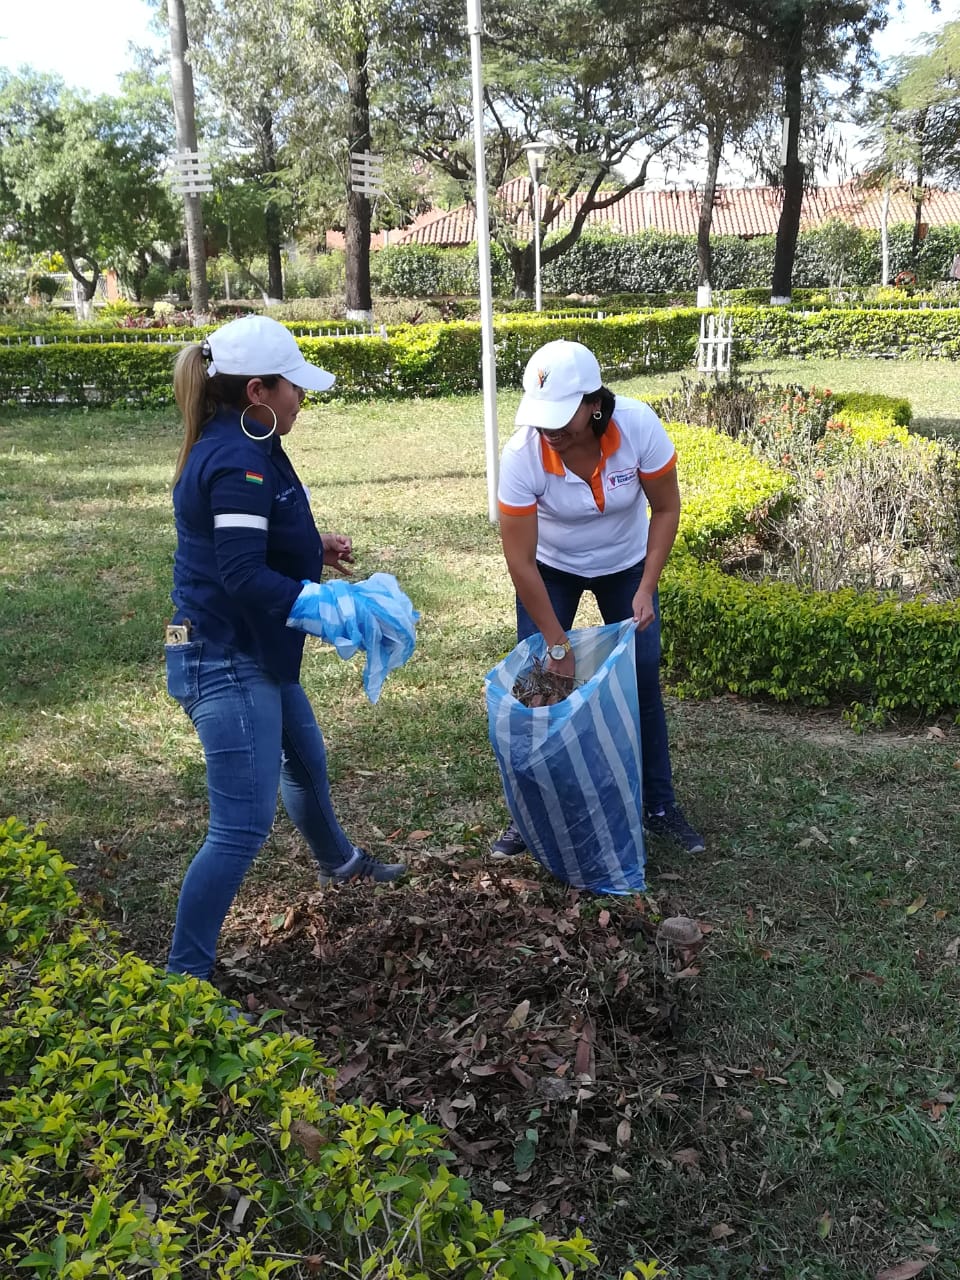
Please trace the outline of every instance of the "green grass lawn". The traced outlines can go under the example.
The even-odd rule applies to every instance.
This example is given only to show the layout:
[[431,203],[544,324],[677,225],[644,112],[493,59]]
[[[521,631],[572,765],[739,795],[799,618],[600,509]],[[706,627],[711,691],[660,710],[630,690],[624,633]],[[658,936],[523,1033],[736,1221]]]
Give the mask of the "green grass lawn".
[[[834,713],[803,714],[725,698],[703,703],[668,701],[677,786],[690,815],[707,833],[710,851],[697,859],[651,848],[649,910],[668,902],[712,925],[696,976],[686,982],[674,1037],[654,1046],[648,1076],[603,1082],[629,1118],[633,1136],[615,1160],[625,1179],[572,1143],[568,1159],[591,1194],[576,1206],[585,1231],[603,1244],[609,1275],[636,1256],[657,1255],[684,1280],[760,1277],[819,1280],[866,1276],[906,1259],[928,1259],[931,1278],[960,1277],[958,936],[960,747],[954,726],[908,725],[858,736]],[[79,884],[149,960],[164,959],[180,879],[205,826],[203,762],[190,725],[164,692],[162,650],[173,541],[168,489],[179,430],[171,412],[29,413],[0,410],[0,812],[49,823],[47,838],[76,864]],[[480,397],[328,407],[305,412],[288,444],[323,526],[354,535],[359,573],[394,572],[423,614],[417,653],[371,708],[362,695],[359,658],[346,664],[310,641],[303,677],[328,740],[336,804],[349,833],[377,853],[410,857],[420,892],[455,893],[450,858],[477,859],[505,817],[483,709],[482,675],[513,644],[512,605],[496,533],[487,521]],[[769,380],[888,392],[910,398],[923,430],[960,435],[960,372],[947,363],[781,362],[762,367]],[[310,888],[311,867],[282,818],[241,894],[240,910]],[[621,389],[642,396],[676,383],[675,376],[631,379]],[[510,430],[517,394],[504,393],[499,407],[502,440]],[[519,1186],[505,1203],[516,1213],[531,1208]],[[615,924],[626,904],[610,902]]]

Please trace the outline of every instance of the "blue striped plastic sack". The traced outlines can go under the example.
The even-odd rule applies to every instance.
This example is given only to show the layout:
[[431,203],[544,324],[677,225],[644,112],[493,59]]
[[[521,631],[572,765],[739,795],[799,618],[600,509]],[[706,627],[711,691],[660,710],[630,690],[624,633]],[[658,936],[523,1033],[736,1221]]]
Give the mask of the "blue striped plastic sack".
[[604,894],[626,894],[645,889],[641,778],[641,753],[633,621],[573,631],[569,635],[576,659],[578,685],[564,701],[552,706],[528,708],[511,693],[518,677],[545,655],[545,643],[540,633],[518,644],[485,678],[489,733],[502,777],[508,807],[532,855],[558,879],[571,885]]

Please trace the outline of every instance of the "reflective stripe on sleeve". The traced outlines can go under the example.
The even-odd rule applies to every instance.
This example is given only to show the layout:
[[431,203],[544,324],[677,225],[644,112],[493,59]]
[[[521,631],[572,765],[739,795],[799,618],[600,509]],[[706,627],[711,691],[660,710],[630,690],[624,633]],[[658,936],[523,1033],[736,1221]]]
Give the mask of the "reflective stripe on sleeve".
[[267,531],[269,527],[268,519],[261,516],[243,513],[230,513],[214,515],[214,528],[248,528]]

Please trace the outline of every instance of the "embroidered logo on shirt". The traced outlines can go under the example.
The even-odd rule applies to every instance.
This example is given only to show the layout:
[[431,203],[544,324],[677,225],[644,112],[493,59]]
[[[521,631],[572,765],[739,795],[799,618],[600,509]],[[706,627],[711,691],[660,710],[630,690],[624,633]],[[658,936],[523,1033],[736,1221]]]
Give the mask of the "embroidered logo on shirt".
[[627,470],[613,473],[607,477],[607,487],[611,489],[615,489],[636,479],[636,470]]
[[245,476],[245,480],[250,483],[261,485],[263,484],[263,475],[261,474],[250,471],[246,471]]

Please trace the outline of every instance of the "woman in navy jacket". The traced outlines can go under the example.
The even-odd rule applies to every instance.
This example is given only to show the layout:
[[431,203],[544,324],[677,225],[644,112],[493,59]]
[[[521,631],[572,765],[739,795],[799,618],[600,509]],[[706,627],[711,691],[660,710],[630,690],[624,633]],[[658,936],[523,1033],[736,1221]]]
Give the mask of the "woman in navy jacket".
[[168,690],[190,716],[199,736],[206,760],[210,821],[206,839],[190,864],[182,886],[168,970],[209,978],[221,926],[244,875],[272,828],[279,786],[286,810],[314,854],[323,884],[363,877],[388,882],[403,874],[403,864],[379,864],[351,842],[338,823],[330,801],[323,737],[299,679],[304,635],[287,624],[294,602],[309,595],[327,565],[350,573],[351,539],[317,532],[306,493],[281,443],[292,428],[307,390],[324,391],[333,385],[334,375],[305,361],[290,331],[268,317],[250,316],[230,322],[180,353],[175,366],[174,390],[185,428],[173,492],[177,537],[172,598],[177,608],[166,636]]

